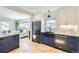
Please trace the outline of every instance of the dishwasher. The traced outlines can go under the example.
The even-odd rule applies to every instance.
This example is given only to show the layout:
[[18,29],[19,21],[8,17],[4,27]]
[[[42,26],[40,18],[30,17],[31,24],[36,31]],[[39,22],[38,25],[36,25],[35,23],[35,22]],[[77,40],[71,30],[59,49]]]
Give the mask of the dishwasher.
[[56,35],[55,38],[56,38],[55,41],[55,47],[59,48],[60,49],[68,51],[67,50],[67,40],[65,35]]

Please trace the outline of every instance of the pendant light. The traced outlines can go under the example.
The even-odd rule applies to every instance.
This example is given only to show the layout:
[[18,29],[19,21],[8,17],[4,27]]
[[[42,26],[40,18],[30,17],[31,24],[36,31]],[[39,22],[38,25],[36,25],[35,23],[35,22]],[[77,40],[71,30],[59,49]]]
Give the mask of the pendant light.
[[50,10],[48,10],[48,14],[47,17],[50,18],[51,17],[50,12]]

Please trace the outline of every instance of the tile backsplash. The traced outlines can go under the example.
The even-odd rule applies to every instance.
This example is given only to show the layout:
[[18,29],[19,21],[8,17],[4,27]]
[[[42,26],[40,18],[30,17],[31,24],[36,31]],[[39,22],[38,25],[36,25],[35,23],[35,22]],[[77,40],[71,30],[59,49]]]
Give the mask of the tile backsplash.
[[78,25],[60,25],[59,28],[59,32],[71,34],[78,34]]

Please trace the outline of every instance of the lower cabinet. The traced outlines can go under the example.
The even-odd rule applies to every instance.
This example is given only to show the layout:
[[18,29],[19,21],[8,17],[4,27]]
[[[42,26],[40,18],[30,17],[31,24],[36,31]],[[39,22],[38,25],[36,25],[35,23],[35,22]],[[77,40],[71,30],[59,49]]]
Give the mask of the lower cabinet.
[[49,45],[50,41],[49,42],[48,37],[43,37],[42,42],[42,43],[47,44]]
[[55,38],[52,34],[52,37],[50,37],[43,35],[42,39],[42,43],[46,44],[50,46],[54,46],[55,44]]
[[7,37],[3,39],[3,54],[5,51],[5,53],[10,51],[8,50],[12,50],[11,49],[12,42],[11,41],[13,40],[9,37]]
[[79,51],[78,52],[79,48],[79,37],[75,37],[67,36],[67,47],[69,52],[74,53],[78,53]]
[[19,47],[19,35],[12,35],[14,36],[3,37],[5,38],[0,38],[1,39],[0,42],[0,53],[6,53],[14,49]]
[[58,33],[58,37],[55,33],[53,36],[53,33],[51,37],[49,37],[49,35],[43,33],[42,36],[42,43],[43,43],[50,46],[54,47],[59,48],[62,50],[72,53],[79,53],[79,37],[75,36],[70,36],[64,35],[64,38],[63,35],[59,35]]
[[3,44],[4,46],[3,42],[3,38],[1,38],[0,41],[0,52],[2,53],[4,49],[3,48]]
[[19,35],[16,36],[15,34],[12,38],[12,43],[13,41],[12,48],[16,48],[19,47]]
[[49,38],[50,42],[49,45],[54,47],[55,45],[55,38],[51,38],[50,40]]

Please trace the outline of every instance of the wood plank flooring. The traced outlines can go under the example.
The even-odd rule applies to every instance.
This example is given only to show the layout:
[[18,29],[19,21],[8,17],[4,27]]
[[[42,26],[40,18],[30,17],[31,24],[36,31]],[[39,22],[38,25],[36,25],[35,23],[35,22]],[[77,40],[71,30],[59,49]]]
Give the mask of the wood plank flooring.
[[54,48],[46,45],[33,42],[32,42],[27,38],[22,38],[24,39],[20,39],[20,47],[9,52],[12,53],[67,53],[67,52]]

